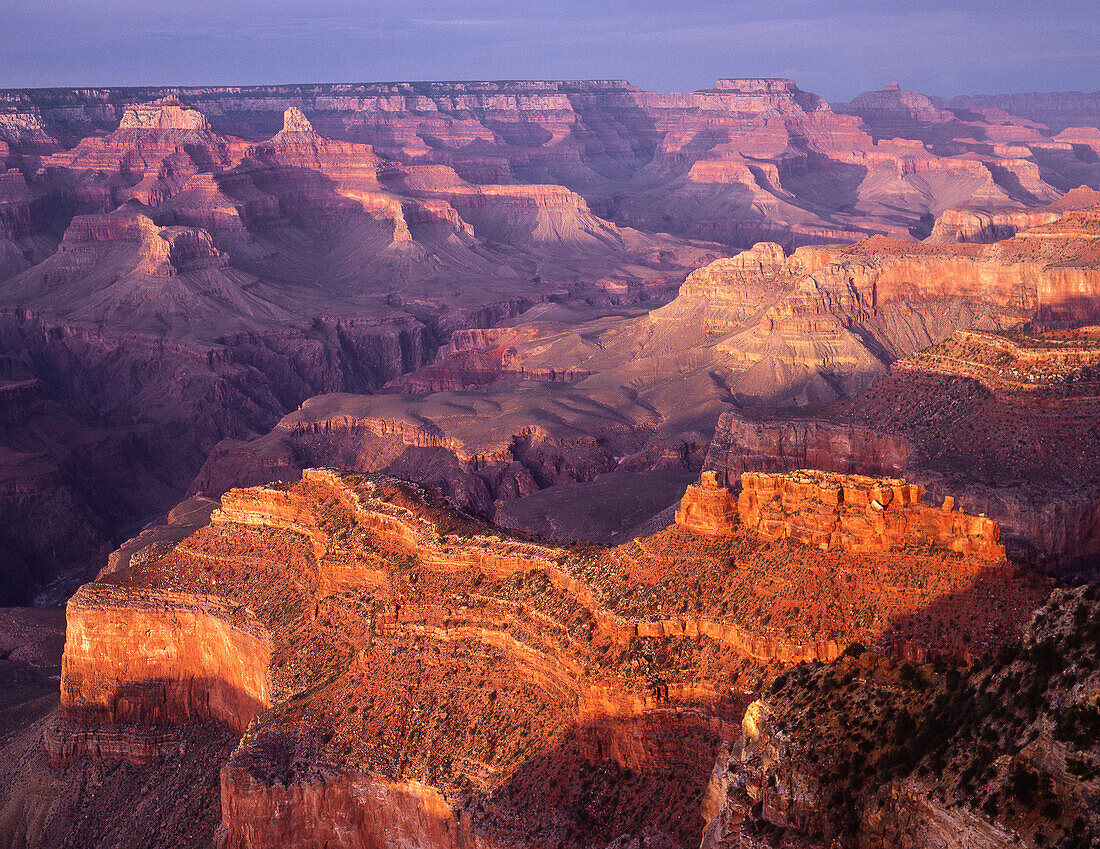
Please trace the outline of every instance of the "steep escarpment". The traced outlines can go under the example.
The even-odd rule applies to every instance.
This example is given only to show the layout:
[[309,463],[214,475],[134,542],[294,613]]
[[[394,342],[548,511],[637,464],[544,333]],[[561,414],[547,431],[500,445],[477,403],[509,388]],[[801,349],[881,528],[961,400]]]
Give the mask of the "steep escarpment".
[[[423,846],[515,846],[554,842],[570,846],[605,845],[607,833],[694,847],[703,831],[706,783],[722,741],[734,741],[747,690],[792,661],[835,658],[854,640],[888,650],[960,652],[963,646],[998,645],[1043,590],[1003,564],[911,551],[870,555],[817,551],[739,531],[719,540],[677,528],[616,548],[555,546],[506,534],[446,505],[430,492],[388,479],[310,470],[298,484],[230,491],[206,527],[173,546],[160,545],[86,587],[74,598],[62,682],[62,718],[46,738],[55,757],[162,758],[148,740],[178,739],[180,724],[211,717],[245,731],[241,744],[221,772],[221,846],[310,845],[333,838],[352,846],[390,845],[416,837]],[[962,627],[949,635],[940,622],[967,610]],[[870,592],[869,576],[892,593]]]
[[729,535],[738,521],[764,539],[790,539],[825,550],[884,551],[901,546],[935,545],[982,559],[1001,560],[1006,552],[999,542],[999,526],[988,518],[955,511],[953,497],[946,498],[941,509],[921,504],[924,489],[900,479],[844,475],[805,469],[785,474],[746,473],[741,476],[739,496],[718,485],[714,471],[703,472],[700,483],[689,487],[675,516],[677,524],[705,534]]
[[704,467],[734,485],[744,471],[781,471],[804,468],[871,474],[899,474],[924,486],[938,502],[950,494],[966,512],[988,515],[1000,524],[1005,544],[1016,557],[1034,559],[1064,573],[1095,568],[1096,511],[1092,446],[1096,421],[1096,335],[1088,329],[1037,334],[960,331],[946,341],[897,362],[888,375],[859,396],[797,415],[749,416],[730,411],[722,415]]
[[[172,742],[156,735],[156,727],[215,719],[241,734],[255,715],[270,706],[268,690],[270,638],[246,612],[225,605],[220,598],[151,590],[122,592],[108,585],[88,585],[72,597],[68,605],[60,721],[47,735],[47,748],[55,762],[66,763],[86,756],[124,759],[139,763],[151,760],[159,745]],[[141,653],[134,655],[133,635],[141,634]]]
[[[846,241],[874,233],[904,236],[925,229],[927,217],[959,205],[990,204],[1024,208],[1052,200],[1061,192],[1083,183],[1098,187],[1095,161],[1056,139],[1047,127],[992,108],[935,107],[926,96],[893,88],[860,96],[841,113],[788,79],[725,79],[691,93],[648,93],[622,80],[381,83],[157,89],[109,89],[2,92],[0,104],[71,145],[99,130],[153,130],[171,133],[214,131],[251,140],[268,138],[279,130],[285,109],[294,109],[328,138],[372,146],[381,157],[401,163],[452,168],[465,180],[478,184],[557,184],[580,193],[597,213],[620,224],[719,240],[743,248],[766,238],[786,245]],[[148,102],[162,105],[163,118]]]
[[948,496],[940,509],[922,505],[923,489],[900,479],[851,476],[809,471],[786,475],[748,474],[742,475],[742,490],[737,503],[741,521],[765,537],[790,538],[825,548],[839,547],[846,550],[878,551],[901,545],[935,544],[984,559],[996,560],[1004,557],[1005,549],[999,543],[999,526],[990,519],[954,511],[954,500]]
[[971,242],[990,243],[1010,238],[1020,232],[1059,220],[1063,213],[1096,206],[1100,199],[1100,192],[1085,186],[1080,186],[1068,192],[1052,204],[1027,210],[969,209],[957,209],[947,210],[937,217],[931,233],[925,241],[932,243]]
[[766,472],[791,471],[801,468],[838,472],[875,475],[898,474],[906,470],[910,449],[906,440],[862,426],[837,424],[826,420],[805,419],[793,420],[753,420],[728,409],[720,417],[703,467],[717,473],[726,486],[738,486],[743,472]]
[[804,841],[856,846],[1004,845],[1011,842],[1079,847],[1092,845],[1100,828],[1097,818],[1097,688],[1096,637],[1100,624],[1096,585],[1055,592],[1033,618],[1023,638],[964,667],[940,661],[917,665],[854,651],[830,664],[802,665],[776,678],[766,695],[746,710],[741,738],[717,764],[711,786],[722,803],[701,844],[708,849],[740,845],[791,845],[782,839],[783,829]]

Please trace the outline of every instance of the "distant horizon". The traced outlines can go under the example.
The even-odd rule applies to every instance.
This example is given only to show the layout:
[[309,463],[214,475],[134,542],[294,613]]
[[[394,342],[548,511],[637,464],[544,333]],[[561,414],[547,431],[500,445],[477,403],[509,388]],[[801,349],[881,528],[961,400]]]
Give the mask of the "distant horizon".
[[817,95],[830,104],[844,104],[863,93],[882,90],[888,85],[898,82],[902,90],[948,101],[960,97],[992,97],[1006,95],[1043,95],[1066,94],[1100,95],[1100,86],[1096,90],[1080,89],[969,91],[945,95],[909,87],[900,81],[890,80],[875,88],[862,89],[846,97],[830,98],[801,84],[795,78],[757,75],[717,77],[709,86],[703,85],[696,88],[666,89],[649,88],[623,77],[561,77],[455,78],[324,80],[300,80],[288,82],[264,82],[154,83],[132,84],[88,84],[29,86],[0,86],[0,92],[67,91],[91,90],[130,91],[169,89],[179,90],[221,88],[270,88],[328,86],[452,84],[465,83],[549,83],[622,82],[644,91],[663,95],[696,93],[709,90],[713,83],[723,79],[737,80],[748,79],[792,80],[801,92]]
[[9,0],[0,16],[0,88],[136,88],[289,85],[310,83],[272,83],[275,79],[427,82],[482,80],[626,79],[648,92],[690,92],[716,79],[752,76],[789,78],[830,102],[843,102],[895,80],[906,89],[940,97],[1100,90],[1100,20],[1094,0],[1005,0],[993,6],[981,0],[926,0],[879,0],[870,11],[860,0],[601,0],[530,0],[522,5],[509,0],[311,0],[180,0],[168,6],[142,0]]

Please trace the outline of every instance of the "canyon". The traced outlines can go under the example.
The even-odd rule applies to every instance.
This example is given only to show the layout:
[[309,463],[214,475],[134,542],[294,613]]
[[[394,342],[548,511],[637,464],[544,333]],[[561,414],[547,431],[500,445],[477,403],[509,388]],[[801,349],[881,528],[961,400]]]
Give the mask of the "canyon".
[[[1067,218],[1097,205],[1096,128],[1047,126],[986,107],[955,108],[892,85],[836,108],[785,79],[724,79],[692,93],[658,94],[615,80],[0,91],[3,176],[0,180],[0,378],[15,406],[1,445],[12,482],[0,510],[55,516],[48,530],[23,525],[2,535],[7,561],[0,599],[62,598],[101,565],[106,552],[189,494],[219,495],[226,488],[333,462],[301,432],[294,437],[298,460],[266,459],[260,443],[219,469],[238,441],[254,442],[307,400],[333,392],[406,399],[354,403],[378,446],[348,457],[359,436],[345,429],[341,464],[364,471],[385,470],[404,454],[378,432],[425,415],[445,436],[472,443],[460,451],[420,445],[391,471],[433,483],[492,517],[561,537],[625,538],[670,506],[701,463],[719,414],[728,405],[814,405],[858,393],[883,375],[893,361],[965,327],[1059,326],[1096,320],[1091,256],[1064,232]],[[570,485],[651,493],[643,512],[621,506],[595,525],[572,515]],[[497,421],[462,432],[469,390],[493,398],[471,418]],[[502,447],[534,439],[536,459],[503,458]],[[124,454],[135,478],[123,485],[112,457]],[[543,421],[547,403],[564,425]]]
[[[293,479],[305,465],[331,465],[365,472],[382,471],[440,487],[452,499],[505,523],[567,540],[582,537],[612,542],[651,528],[649,517],[665,516],[690,478],[704,467],[736,490],[744,471],[788,471],[799,469],[910,477],[940,502],[948,493],[973,515],[984,513],[1001,523],[1014,556],[1063,572],[1094,569],[1096,532],[1092,456],[1095,426],[1095,333],[1088,329],[1100,313],[1096,242],[1097,205],[1057,212],[1057,219],[992,243],[919,244],[875,237],[849,246],[806,246],[787,255],[779,244],[764,243],[691,272],[672,302],[644,313],[607,307],[595,317],[563,305],[543,304],[493,328],[456,332],[432,365],[403,376],[375,396],[331,395],[312,398],[261,438],[219,444],[194,480],[192,493],[214,497],[232,486]],[[661,497],[640,517],[616,493]],[[590,522],[594,496],[606,521]]]
[[743,78],[684,93],[650,93],[619,79],[0,90],[0,842],[22,849],[113,847],[525,849],[693,849],[1001,845],[1084,847],[1100,832],[1097,810],[1095,583],[1100,574],[1100,132],[1090,95],[935,98],[891,84],[833,106],[787,79]]

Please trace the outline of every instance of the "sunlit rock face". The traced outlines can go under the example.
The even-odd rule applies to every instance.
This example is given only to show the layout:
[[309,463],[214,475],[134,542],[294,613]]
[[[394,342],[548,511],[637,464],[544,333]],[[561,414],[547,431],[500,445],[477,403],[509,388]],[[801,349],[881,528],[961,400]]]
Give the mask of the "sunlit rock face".
[[678,525],[696,532],[709,535],[731,534],[737,521],[737,505],[732,495],[725,487],[718,487],[714,472],[704,472],[699,483],[690,485],[681,502],[680,508],[675,515],[675,520]]
[[[1004,566],[957,554],[952,564],[920,552],[864,554],[773,546],[733,524],[720,536],[677,526],[623,547],[557,546],[510,535],[446,505],[437,495],[393,480],[309,469],[298,484],[231,490],[201,529],[180,541],[152,534],[69,602],[60,719],[51,726],[46,741],[55,763],[79,763],[89,758],[149,763],[178,745],[180,728],[212,720],[244,735],[221,774],[221,847],[307,846],[338,838],[345,845],[524,846],[533,838],[584,847],[599,833],[659,834],[668,846],[696,846],[709,816],[706,785],[722,742],[736,739],[749,681],[798,661],[835,659],[852,640],[891,651],[958,650],[999,643],[1042,588]],[[936,631],[941,612],[931,601],[954,592],[971,613],[960,632]],[[761,583],[808,568],[821,576],[778,594],[760,596]],[[884,618],[879,596],[848,577],[863,574],[900,588]],[[611,769],[598,786],[581,778]],[[711,476],[701,489],[719,492]]]
[[715,471],[704,471],[699,484],[690,485],[674,518],[681,527],[706,535],[732,535],[737,520],[766,539],[791,539],[826,550],[877,552],[899,547],[934,545],[987,560],[999,560],[1005,556],[997,523],[983,516],[974,517],[954,509],[954,499],[948,496],[940,509],[921,504],[924,489],[901,479],[846,475],[805,469],[787,473],[746,472],[741,476],[739,497],[717,484]]
[[1006,550],[999,543],[999,527],[996,522],[983,516],[970,516],[954,509],[954,499],[948,496],[940,509],[920,504],[924,493],[920,487],[900,479],[864,477],[804,470],[788,474],[744,473],[737,509],[742,522],[767,538],[792,538],[809,545],[855,551],[881,551],[898,546],[941,545],[950,550],[990,560],[1003,559]]

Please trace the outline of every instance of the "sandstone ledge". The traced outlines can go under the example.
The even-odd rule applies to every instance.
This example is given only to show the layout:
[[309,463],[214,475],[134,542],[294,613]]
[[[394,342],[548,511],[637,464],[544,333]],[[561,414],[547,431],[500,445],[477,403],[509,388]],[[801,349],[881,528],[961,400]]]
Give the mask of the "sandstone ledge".
[[901,479],[847,475],[806,469],[788,473],[742,473],[740,495],[736,498],[727,488],[717,486],[715,472],[703,472],[700,484],[689,487],[676,514],[676,524],[702,534],[731,535],[737,520],[767,540],[790,539],[825,550],[837,549],[854,552],[883,552],[891,549],[935,545],[991,561],[1005,557],[997,522],[982,516],[972,516],[954,509],[954,499],[948,496],[940,509],[921,504],[925,489]]

